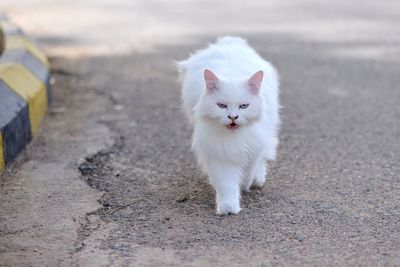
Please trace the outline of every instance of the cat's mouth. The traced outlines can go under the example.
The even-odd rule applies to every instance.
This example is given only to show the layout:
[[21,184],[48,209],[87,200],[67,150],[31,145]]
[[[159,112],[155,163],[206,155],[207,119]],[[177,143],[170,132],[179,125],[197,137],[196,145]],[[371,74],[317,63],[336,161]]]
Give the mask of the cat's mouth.
[[231,123],[226,126],[229,130],[235,130],[240,126],[234,122]]

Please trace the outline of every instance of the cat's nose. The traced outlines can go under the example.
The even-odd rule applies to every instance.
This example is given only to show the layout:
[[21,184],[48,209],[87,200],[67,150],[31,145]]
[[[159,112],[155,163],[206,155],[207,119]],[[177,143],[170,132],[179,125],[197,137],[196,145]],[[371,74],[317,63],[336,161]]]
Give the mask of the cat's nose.
[[232,121],[238,119],[238,115],[228,115],[228,118],[232,120]]

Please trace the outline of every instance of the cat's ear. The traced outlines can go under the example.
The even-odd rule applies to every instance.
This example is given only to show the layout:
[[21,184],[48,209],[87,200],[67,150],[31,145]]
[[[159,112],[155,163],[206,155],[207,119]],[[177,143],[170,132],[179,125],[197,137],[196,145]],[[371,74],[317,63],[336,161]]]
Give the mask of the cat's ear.
[[204,77],[206,85],[207,93],[212,94],[214,94],[218,89],[217,85],[218,85],[219,80],[217,76],[210,70],[209,69],[205,69],[204,72]]
[[263,79],[263,71],[259,70],[261,71],[256,72],[248,81],[249,88],[252,93],[257,95],[259,93],[260,89]]

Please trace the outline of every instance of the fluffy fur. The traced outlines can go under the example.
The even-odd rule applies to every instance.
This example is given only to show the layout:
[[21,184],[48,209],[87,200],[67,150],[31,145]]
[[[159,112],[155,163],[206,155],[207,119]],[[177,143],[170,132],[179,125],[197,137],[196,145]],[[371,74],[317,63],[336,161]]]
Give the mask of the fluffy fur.
[[192,147],[196,154],[199,162],[208,176],[211,184],[216,191],[217,214],[237,214],[240,210],[240,200],[241,190],[249,191],[252,185],[261,186],[265,183],[267,161],[275,159],[278,137],[279,117],[278,78],[277,73],[271,64],[264,60],[247,44],[246,40],[236,37],[225,37],[220,39],[214,44],[210,44],[206,49],[198,51],[187,59],[178,63],[181,72],[182,94],[183,105],[188,117],[194,128]]

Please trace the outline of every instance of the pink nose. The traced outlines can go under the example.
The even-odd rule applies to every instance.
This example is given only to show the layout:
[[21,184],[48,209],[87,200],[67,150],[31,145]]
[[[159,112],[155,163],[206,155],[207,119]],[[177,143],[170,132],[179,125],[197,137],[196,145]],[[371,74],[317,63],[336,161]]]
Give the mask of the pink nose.
[[232,120],[232,121],[238,119],[238,115],[228,115],[228,118]]

